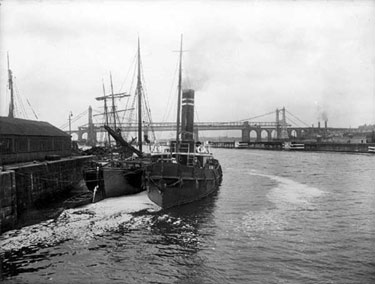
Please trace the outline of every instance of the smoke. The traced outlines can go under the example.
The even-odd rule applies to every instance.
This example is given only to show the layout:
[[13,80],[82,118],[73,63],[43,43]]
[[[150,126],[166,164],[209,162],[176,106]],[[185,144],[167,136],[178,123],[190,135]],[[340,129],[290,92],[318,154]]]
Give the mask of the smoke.
[[212,63],[210,55],[203,51],[205,44],[204,40],[200,40],[197,42],[190,48],[184,53],[183,70],[184,73],[182,85],[184,89],[204,90],[209,83],[211,76],[210,72]]
[[323,121],[328,121],[328,116],[326,111],[322,111],[320,116]]
[[225,26],[220,26],[220,27],[208,29],[207,31],[201,33],[205,35],[190,43],[188,39],[185,41],[189,43],[186,51],[184,54],[183,69],[184,73],[183,80],[183,88],[190,88],[196,90],[205,90],[213,81],[218,80],[222,77],[223,73],[227,74],[227,71],[234,67],[227,64],[236,53],[236,48],[241,40],[238,31],[232,27]]
[[320,121],[328,121],[328,116],[327,111],[320,106],[318,102],[315,102],[316,106],[316,112],[317,120]]

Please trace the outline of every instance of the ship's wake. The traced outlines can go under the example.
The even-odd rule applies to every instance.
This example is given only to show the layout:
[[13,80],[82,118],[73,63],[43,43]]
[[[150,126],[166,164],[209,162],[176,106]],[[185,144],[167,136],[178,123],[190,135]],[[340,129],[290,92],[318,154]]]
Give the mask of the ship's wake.
[[[38,224],[7,232],[0,236],[0,277],[10,277],[25,273],[43,273],[37,271],[49,271],[51,265],[63,265],[64,270],[76,270],[78,266],[82,272],[91,275],[90,270],[97,255],[101,255],[98,260],[99,265],[108,266],[109,258],[119,256],[122,258],[130,256],[117,248],[120,245],[131,253],[140,249],[138,248],[147,246],[151,247],[156,259],[163,259],[172,255],[184,258],[196,252],[202,238],[197,229],[198,223],[195,218],[191,219],[187,216],[178,214],[174,211],[164,211],[149,201],[145,192],[132,196],[107,199],[98,203],[75,209],[66,210],[55,220],[49,220]],[[134,256],[137,261],[143,261],[143,255],[148,256],[148,252],[144,251]],[[90,252],[93,256],[87,263],[86,255]],[[109,250],[108,256],[105,252],[103,261],[103,250]],[[161,264],[164,268],[164,259]]]
[[293,218],[303,212],[316,211],[318,207],[316,199],[324,194],[322,190],[296,181],[288,178],[275,175],[266,174],[251,170],[250,175],[260,176],[268,179],[267,184],[267,188],[270,184],[268,180],[272,180],[274,184],[269,190],[266,196],[267,200],[271,202],[274,206],[269,206],[263,210],[249,211],[243,215],[240,230],[245,232],[252,240],[261,239],[264,234],[280,235],[286,233],[291,230],[293,230]]
[[260,173],[253,171],[249,174],[265,177],[270,179],[276,182],[278,184],[273,188],[271,189],[267,195],[268,200],[275,204],[278,208],[284,208],[286,205],[288,208],[295,207],[308,207],[314,199],[322,195],[325,192],[320,189],[293,180],[288,178],[275,175],[272,175]]
[[28,247],[48,247],[69,240],[75,240],[82,244],[88,243],[94,237],[102,234],[107,231],[115,230],[124,223],[128,222],[133,218],[133,214],[140,211],[155,212],[159,210],[157,206],[150,202],[145,191],[142,193],[130,196],[106,199],[100,202],[75,209],[65,210],[56,220],[48,220],[44,222],[17,230],[8,231],[0,236],[0,247],[3,252],[22,249]]

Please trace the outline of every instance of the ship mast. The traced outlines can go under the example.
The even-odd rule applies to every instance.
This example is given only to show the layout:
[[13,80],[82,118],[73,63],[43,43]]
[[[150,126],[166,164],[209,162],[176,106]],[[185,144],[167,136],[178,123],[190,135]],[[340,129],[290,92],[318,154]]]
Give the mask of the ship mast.
[[[103,91],[104,105],[104,111],[105,119],[105,123],[107,126],[109,122],[108,119],[108,113],[107,100],[105,90],[105,86],[103,81],[102,83],[103,87]],[[109,134],[108,135],[108,142],[110,146],[111,144],[111,138]]]
[[138,105],[138,139],[139,151],[142,152],[142,93],[141,72],[140,67],[141,69],[140,49],[140,41],[138,36],[138,66],[137,85]]
[[179,144],[180,124],[180,115],[181,101],[182,81],[182,49],[183,39],[183,35],[181,34],[180,50],[179,69],[178,87],[178,91],[177,110],[177,116],[176,135],[176,153],[178,153],[179,149]]
[[116,122],[116,115],[115,106],[114,97],[115,97],[113,89],[113,84],[111,72],[110,73],[110,78],[111,90],[112,106],[113,117],[114,125],[114,130],[117,131]]
[[[114,100],[129,96],[126,92],[114,94],[113,89],[113,87],[112,76],[110,72],[111,93],[112,94],[106,95],[104,83],[103,81],[103,96],[95,98],[99,101],[104,101],[104,107],[105,125],[109,126],[111,114],[113,113],[114,124],[114,128],[116,132],[117,131],[116,120],[116,113],[121,112],[127,110],[120,110],[116,111],[115,101]],[[108,100],[111,99],[112,103],[112,111],[108,111],[108,107],[107,100]],[[111,140],[110,135],[108,135],[108,140],[110,146],[111,144]],[[97,114],[99,115],[103,115],[103,113],[101,114]]]
[[10,69],[9,58],[9,54],[7,54],[8,70],[8,78],[10,93],[11,97],[11,101],[10,101],[8,117],[13,118],[14,118],[14,95],[13,84],[13,80],[12,71]]
[[109,122],[108,119],[108,113],[107,100],[105,90],[104,81],[102,85],[103,87],[103,91],[104,108],[105,122],[107,126]]

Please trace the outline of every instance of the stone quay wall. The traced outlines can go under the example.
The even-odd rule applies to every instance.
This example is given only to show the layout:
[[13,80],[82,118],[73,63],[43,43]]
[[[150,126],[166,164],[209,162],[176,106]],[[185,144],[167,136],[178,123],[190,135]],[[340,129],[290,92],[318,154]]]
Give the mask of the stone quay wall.
[[16,190],[15,171],[0,171],[0,232],[10,229],[17,223],[17,199]]
[[[30,208],[42,208],[58,198],[69,192],[73,188],[83,179],[83,168],[85,164],[92,159],[92,156],[78,156],[74,157],[70,157],[55,161],[48,161],[18,165],[6,165],[6,172],[11,172],[12,179],[4,173],[4,187],[1,183],[1,192],[6,198],[4,202],[0,203],[1,211],[0,219],[2,230],[6,230],[12,223],[21,213]],[[10,212],[14,213],[13,218],[5,216]],[[13,200],[10,206],[9,200]]]

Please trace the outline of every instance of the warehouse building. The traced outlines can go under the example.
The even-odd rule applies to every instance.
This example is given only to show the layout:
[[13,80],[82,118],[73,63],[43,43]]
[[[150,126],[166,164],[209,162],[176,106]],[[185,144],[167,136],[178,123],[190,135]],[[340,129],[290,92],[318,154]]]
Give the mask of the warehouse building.
[[33,161],[35,160],[42,161],[54,157],[56,158],[69,156],[71,153],[71,136],[47,122],[29,120],[16,118],[0,117],[0,149],[1,159],[0,163],[4,165],[8,164]]

